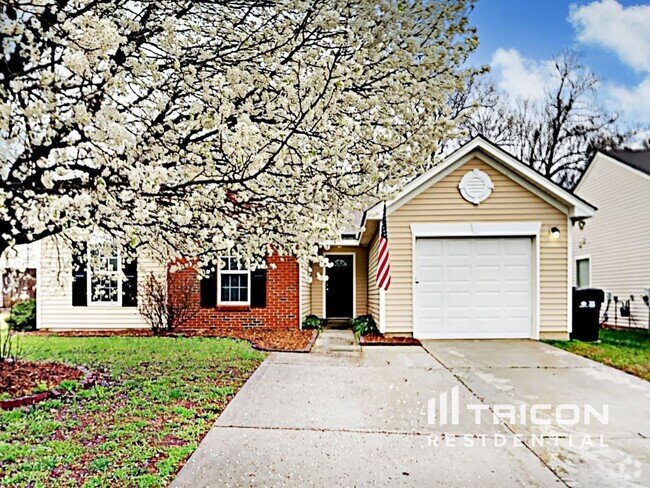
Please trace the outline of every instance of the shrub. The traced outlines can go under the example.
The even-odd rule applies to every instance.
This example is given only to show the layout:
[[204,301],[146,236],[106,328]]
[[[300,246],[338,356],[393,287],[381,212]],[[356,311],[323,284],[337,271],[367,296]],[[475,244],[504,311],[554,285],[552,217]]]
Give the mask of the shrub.
[[27,301],[15,304],[11,309],[10,316],[5,320],[11,330],[18,331],[36,330],[36,300],[32,299]]
[[324,320],[312,314],[307,316],[303,321],[302,326],[303,329],[316,329],[320,330],[323,326]]
[[351,320],[351,325],[353,330],[357,335],[361,336],[371,334],[379,334],[379,331],[375,322],[371,314],[359,316]]
[[193,278],[183,277],[177,279],[181,284],[172,296],[169,295],[169,288],[165,277],[156,277],[153,273],[149,273],[140,286],[138,306],[139,312],[148,323],[155,335],[170,333],[182,326],[199,313],[199,308],[194,305],[193,295],[197,281]]

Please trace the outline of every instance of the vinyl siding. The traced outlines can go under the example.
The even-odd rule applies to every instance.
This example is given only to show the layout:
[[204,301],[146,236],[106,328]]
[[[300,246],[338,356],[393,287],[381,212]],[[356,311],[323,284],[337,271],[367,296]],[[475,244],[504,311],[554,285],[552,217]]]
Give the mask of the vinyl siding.
[[[40,265],[37,288],[38,328],[53,329],[129,328],[149,327],[135,307],[124,307],[109,305],[91,305],[84,307],[72,307],[71,266],[71,255],[67,247],[57,248],[54,238],[42,240]],[[138,277],[141,282],[149,271],[163,272],[165,266],[145,256],[140,256],[138,260]]]
[[[564,213],[478,158],[474,158],[458,168],[399,208],[388,216],[388,228],[392,277],[391,287],[386,293],[386,333],[411,333],[413,328],[412,293],[412,239],[410,223],[495,222],[516,222],[527,221],[542,222],[540,241],[540,300],[541,304],[540,329],[542,334],[556,332],[567,333],[568,277],[568,239],[567,218]],[[459,193],[458,185],[462,177],[471,169],[478,169],[488,174],[494,184],[494,190],[487,200],[476,206],[464,200]],[[547,232],[551,226],[557,226],[561,232],[560,240],[551,240]]]
[[[650,261],[648,257],[650,250],[650,177],[613,160],[606,156],[599,154],[576,190],[576,194],[598,207],[596,215],[586,221],[583,231],[576,226],[574,232],[573,249],[574,259],[581,257],[591,257],[591,286],[602,289],[623,300],[628,300],[634,294],[634,300],[631,304],[631,310],[637,326],[648,327],[648,309],[642,301],[642,290],[650,287]],[[628,325],[628,318],[621,319],[619,314],[617,325]],[[610,323],[614,323],[613,303],[609,309]],[[576,281],[574,265],[573,284]]]
[[[344,253],[355,254],[355,312],[356,316],[368,313],[368,302],[367,263],[368,265],[367,250],[365,247],[338,246],[321,252],[324,254],[333,253]],[[323,300],[324,290],[324,282],[318,279],[318,274],[324,275],[324,270],[320,266],[314,265],[312,269],[311,299],[312,307],[312,313],[320,317],[324,317],[325,313]]]
[[368,250],[368,271],[367,275],[368,297],[368,313],[372,315],[379,329],[381,327],[380,320],[380,292],[376,285],[376,277],[378,262],[378,254],[379,244],[378,233],[376,233],[370,243]]
[[311,283],[310,282],[310,266],[300,266],[300,287],[301,323],[304,318],[312,313]]
[[311,294],[312,314],[322,318],[324,316],[323,303],[323,290],[324,282],[318,278],[318,274],[323,275],[323,270],[320,266],[316,265],[312,265],[312,273]]

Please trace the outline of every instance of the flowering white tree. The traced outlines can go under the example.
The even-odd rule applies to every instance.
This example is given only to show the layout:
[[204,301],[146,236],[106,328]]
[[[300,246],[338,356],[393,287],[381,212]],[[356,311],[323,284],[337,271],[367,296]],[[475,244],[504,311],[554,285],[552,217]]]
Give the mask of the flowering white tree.
[[0,249],[54,235],[78,239],[98,231],[134,248],[149,246],[175,256],[212,255],[238,244],[244,253],[259,256],[272,249],[304,258],[314,254],[314,243],[337,236],[352,213],[384,196],[380,193],[430,166],[440,141],[452,135],[456,122],[446,115],[449,94],[462,88],[471,71],[462,65],[478,41],[467,19],[472,0],[382,0],[357,2],[350,0],[159,0],[11,0],[0,5],[0,171]]

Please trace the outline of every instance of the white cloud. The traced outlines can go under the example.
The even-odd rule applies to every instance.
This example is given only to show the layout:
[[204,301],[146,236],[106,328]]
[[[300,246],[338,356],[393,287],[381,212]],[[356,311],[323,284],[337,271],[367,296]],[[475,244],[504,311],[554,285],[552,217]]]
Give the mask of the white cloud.
[[525,58],[515,49],[507,49],[499,48],[494,53],[491,60],[492,71],[499,87],[513,96],[527,99],[538,100],[544,97],[546,88],[552,82],[552,72],[550,63],[546,61],[537,61]]
[[622,113],[626,120],[635,122],[644,125],[650,125],[650,76],[634,88],[629,88],[618,85],[610,85],[606,86],[607,105],[614,111]]
[[639,73],[650,73],[650,5],[643,5],[624,7],[615,0],[601,0],[582,6],[571,5],[569,19],[576,30],[578,40],[586,44],[597,45],[613,51],[621,61]]
[[637,73],[645,75],[645,79],[635,87],[628,87],[608,83],[604,88],[607,106],[614,111],[621,112],[626,120],[642,124],[650,124],[650,5],[641,5],[624,7],[615,0],[600,0],[581,6],[572,5],[569,18],[577,33],[577,39],[584,44],[599,46],[609,50],[616,54],[620,61]]

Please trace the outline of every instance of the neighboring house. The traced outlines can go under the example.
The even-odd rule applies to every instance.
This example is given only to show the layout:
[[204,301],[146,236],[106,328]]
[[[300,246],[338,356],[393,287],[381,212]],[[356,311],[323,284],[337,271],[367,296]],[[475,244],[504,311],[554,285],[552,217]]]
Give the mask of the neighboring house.
[[40,260],[39,253],[40,247],[38,243],[20,246],[11,249],[7,249],[0,257],[0,281],[2,288],[2,299],[1,308],[10,308],[16,303],[35,298],[36,284],[36,269]]
[[[301,269],[295,259],[272,257],[268,271],[239,270],[233,260],[227,260],[227,266],[208,278],[199,280],[196,271],[190,269],[168,276],[172,292],[191,283],[191,296],[199,310],[189,327],[240,326],[298,327],[306,315],[313,314],[330,319],[344,319],[368,313],[374,316],[382,332],[426,338],[568,338],[571,323],[572,223],[592,217],[596,208],[554,184],[480,136],[447,157],[444,161],[406,186],[395,199],[387,203],[387,221],[393,281],[388,291],[379,291],[375,284],[379,226],[383,207],[380,203],[362,215],[363,231],[324,246],[322,252],[329,257],[330,268]],[[38,328],[124,327],[145,325],[135,309],[130,293],[155,262],[141,258],[127,285],[128,294],[117,283],[110,302],[97,303],[89,299],[92,282],[102,280],[83,273],[76,278],[81,284],[62,287],[56,284],[52,252],[43,250],[42,274],[49,279],[39,281],[41,301]],[[328,280],[319,280],[317,276],[324,273]]]
[[[650,287],[650,151],[598,151],[592,159],[586,171],[574,190],[575,194],[595,204],[599,209],[595,217],[576,230],[573,243],[576,272],[574,278],[575,286],[600,288],[613,297],[618,297],[619,303],[616,311],[617,325],[649,327],[648,309],[643,300],[644,291]],[[608,323],[615,324],[615,306],[612,300],[607,311]],[[621,317],[620,307],[630,300],[631,318]]]

